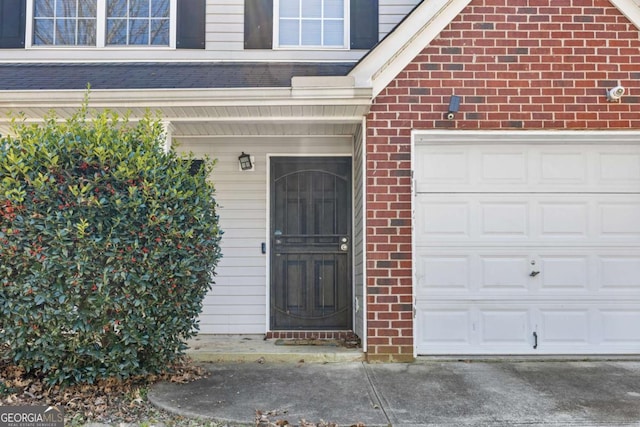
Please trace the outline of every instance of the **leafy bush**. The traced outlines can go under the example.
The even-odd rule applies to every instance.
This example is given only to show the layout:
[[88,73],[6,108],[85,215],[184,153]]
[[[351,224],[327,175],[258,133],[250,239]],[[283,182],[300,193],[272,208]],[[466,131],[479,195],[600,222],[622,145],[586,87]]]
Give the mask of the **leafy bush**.
[[218,225],[213,187],[206,179],[214,164],[206,160],[200,169],[190,174],[193,159],[163,150],[164,136],[161,120],[149,116],[135,124],[113,113],[90,114],[86,102],[70,120],[62,122],[52,115],[41,125],[30,125],[14,120],[12,135],[0,138],[0,343],[8,343],[10,356],[15,363],[52,384],[90,383],[100,378],[116,377],[121,378],[160,372],[185,352],[185,340],[195,335],[204,296],[211,286],[214,267],[220,257]]

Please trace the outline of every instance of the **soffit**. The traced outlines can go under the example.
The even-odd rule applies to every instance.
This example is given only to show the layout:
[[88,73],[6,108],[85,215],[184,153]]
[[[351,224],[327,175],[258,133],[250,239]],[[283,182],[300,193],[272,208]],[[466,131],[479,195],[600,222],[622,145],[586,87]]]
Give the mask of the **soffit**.
[[[162,120],[171,123],[173,136],[281,135],[351,135],[369,109],[371,97],[369,89],[357,89],[346,87],[309,87],[299,86],[294,88],[210,89],[112,90],[92,91],[89,95],[89,108],[98,111],[108,109],[122,115],[128,114],[131,120],[137,120],[148,112],[158,113]],[[12,115],[20,114],[26,122],[41,122],[51,111],[55,111],[57,117],[64,119],[76,112],[86,94],[85,91],[4,91],[0,100],[0,133],[8,134]]]

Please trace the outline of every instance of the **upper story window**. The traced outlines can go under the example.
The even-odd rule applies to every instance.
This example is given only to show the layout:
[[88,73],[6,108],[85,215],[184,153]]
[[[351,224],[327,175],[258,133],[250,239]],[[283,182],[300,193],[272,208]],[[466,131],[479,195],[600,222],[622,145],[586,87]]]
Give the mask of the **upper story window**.
[[161,45],[168,46],[170,37],[170,0],[107,0],[107,20],[106,45]]
[[379,35],[378,16],[379,11],[378,0],[244,0],[244,49],[369,49],[377,43]]
[[309,47],[332,48],[345,48],[349,44],[347,28],[348,14],[347,1],[343,0],[276,0],[276,38],[278,47]]
[[94,46],[96,42],[96,25],[97,21],[96,0],[34,0],[33,45],[45,45]]
[[175,46],[176,16],[177,0],[31,0],[33,17],[32,37],[32,46],[86,46],[93,47],[116,46]]

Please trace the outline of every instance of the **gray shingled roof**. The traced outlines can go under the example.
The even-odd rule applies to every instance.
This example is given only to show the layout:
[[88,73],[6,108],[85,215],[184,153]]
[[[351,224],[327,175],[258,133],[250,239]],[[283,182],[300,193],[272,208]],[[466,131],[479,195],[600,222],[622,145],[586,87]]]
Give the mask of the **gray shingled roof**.
[[290,87],[292,76],[345,76],[355,64],[349,63],[72,63],[43,63],[31,64],[21,63],[19,64],[0,64],[0,90],[36,90],[85,89],[89,82],[93,89],[155,89],[178,88],[239,88],[262,87]]

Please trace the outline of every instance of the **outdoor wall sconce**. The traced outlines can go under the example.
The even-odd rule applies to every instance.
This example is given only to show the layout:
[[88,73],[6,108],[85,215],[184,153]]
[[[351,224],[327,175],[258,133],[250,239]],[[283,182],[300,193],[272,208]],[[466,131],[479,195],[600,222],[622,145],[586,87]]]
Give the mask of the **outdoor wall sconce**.
[[243,152],[242,153],[238,158],[240,170],[244,171],[248,171],[253,170],[253,163],[250,155]]
[[606,89],[606,93],[607,101],[612,102],[620,102],[621,97],[623,96],[625,92],[625,88],[618,83],[619,84],[611,89],[607,90]]
[[460,96],[452,95],[451,96],[448,111],[445,116],[447,120],[452,120],[455,118],[455,114],[459,111],[460,101]]

